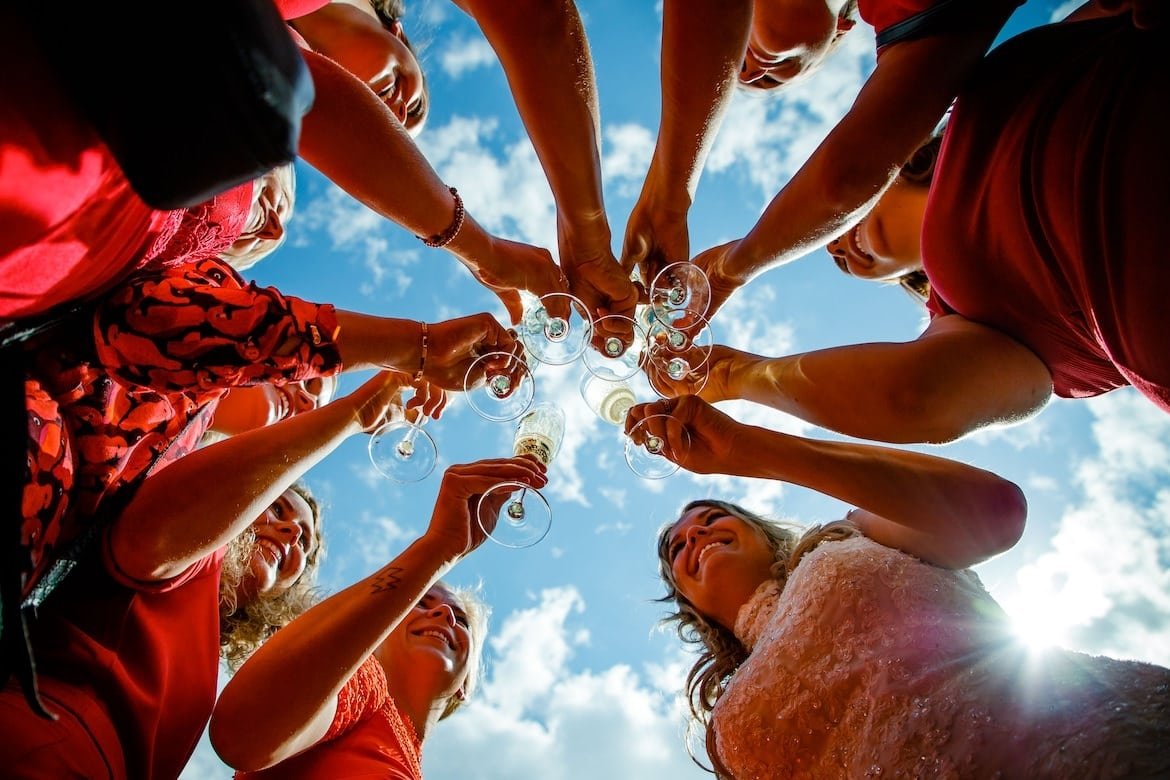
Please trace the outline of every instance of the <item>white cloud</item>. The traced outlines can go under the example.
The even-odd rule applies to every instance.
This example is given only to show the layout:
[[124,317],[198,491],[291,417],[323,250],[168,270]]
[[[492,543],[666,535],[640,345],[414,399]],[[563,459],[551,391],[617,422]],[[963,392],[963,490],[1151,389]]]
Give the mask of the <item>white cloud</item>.
[[644,126],[634,123],[626,123],[605,126],[603,132],[604,139],[602,161],[602,176],[607,185],[616,187],[617,193],[625,197],[636,197],[648,169],[655,145],[655,138],[652,132]]
[[585,637],[575,624],[583,619],[585,604],[574,587],[543,590],[535,607],[511,613],[490,644],[494,659],[482,690],[464,711],[434,731],[423,754],[427,777],[466,777],[468,756],[483,756],[485,760],[476,761],[476,777],[485,780],[526,777],[560,780],[580,775],[584,767],[589,777],[633,777],[649,780],[704,776],[690,762],[682,743],[684,712],[679,695],[684,664],[674,658],[649,666],[641,673],[621,663],[600,671],[570,671],[569,660]]
[[[459,189],[468,210],[487,230],[498,235],[511,237],[552,250],[556,245],[555,210],[551,192],[530,141],[524,136],[514,142],[502,144],[497,138],[498,122],[494,119],[455,116],[444,126],[428,130],[419,140],[420,148],[444,181]],[[501,147],[499,155],[490,147],[494,143]]]
[[457,36],[447,45],[439,56],[441,67],[452,78],[460,78],[465,72],[479,68],[489,66],[497,61],[495,54],[488,42],[483,37],[473,38]]
[[363,295],[372,296],[388,281],[393,283],[389,287],[395,297],[401,297],[413,280],[407,270],[418,263],[421,254],[416,250],[391,250],[388,236],[391,231],[402,229],[351,197],[335,185],[329,184],[324,193],[298,207],[297,223],[299,231],[322,232],[329,238],[332,249],[349,253],[357,258],[369,275],[357,284]]
[[1079,464],[1075,481],[1081,492],[1075,503],[1066,508],[1051,541],[1051,549],[1021,568],[1012,589],[998,598],[1020,624],[1044,631],[1050,640],[1097,653],[1170,664],[1170,571],[1165,562],[1170,559],[1170,418],[1132,390],[1123,390],[1085,402],[1095,418],[1091,428],[1099,451]]
[[743,176],[758,188],[766,201],[771,199],[806,159],[851,105],[874,63],[874,36],[860,23],[858,29],[845,37],[838,51],[824,62],[814,78],[790,86],[777,96],[759,96],[737,91],[712,148],[706,167],[710,174],[732,171]]

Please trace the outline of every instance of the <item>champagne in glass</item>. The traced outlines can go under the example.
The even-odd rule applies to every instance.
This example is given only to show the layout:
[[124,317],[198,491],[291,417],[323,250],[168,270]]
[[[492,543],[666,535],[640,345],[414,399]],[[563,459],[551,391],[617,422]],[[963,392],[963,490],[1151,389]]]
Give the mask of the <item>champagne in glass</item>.
[[627,382],[610,380],[591,374],[587,374],[583,377],[580,389],[582,396],[589,408],[605,422],[619,426],[624,423],[628,410],[637,403],[634,391]]
[[[540,492],[521,483],[509,481],[495,485],[482,495],[477,506],[477,516],[481,527],[492,541],[507,547],[520,548],[531,546],[543,539],[551,526],[551,511],[547,501]],[[519,419],[513,443],[513,453],[518,456],[531,455],[547,467],[552,461],[560,447],[565,427],[565,415],[557,405],[545,402],[538,405]],[[520,494],[512,497],[518,490]]]

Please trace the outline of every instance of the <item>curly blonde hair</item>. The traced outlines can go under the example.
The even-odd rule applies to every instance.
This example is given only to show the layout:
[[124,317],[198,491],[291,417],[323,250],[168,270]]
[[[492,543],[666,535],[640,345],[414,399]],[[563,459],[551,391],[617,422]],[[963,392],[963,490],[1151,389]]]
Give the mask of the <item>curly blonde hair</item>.
[[[673,575],[669,550],[671,531],[677,520],[660,529],[657,546],[661,577],[668,592],[656,601],[675,603],[677,611],[662,618],[661,625],[673,624],[683,644],[699,646],[699,656],[687,675],[686,688],[689,707],[692,719],[688,728],[688,751],[696,764],[720,777],[731,777],[718,758],[711,713],[734,673],[750,654],[733,633],[700,613],[679,590]],[[773,579],[783,588],[789,576],[804,556],[823,542],[838,541],[860,534],[856,527],[845,521],[807,527],[770,521],[735,504],[713,499],[702,499],[686,504],[679,517],[696,507],[718,507],[762,532],[776,556],[770,570]],[[692,739],[699,728],[703,728],[703,743],[711,766],[707,767],[693,754]]]
[[289,487],[303,497],[313,513],[314,544],[301,575],[289,589],[275,596],[259,598],[247,604],[239,604],[237,598],[238,589],[247,572],[256,540],[255,534],[251,527],[229,543],[222,567],[220,587],[220,606],[221,656],[233,672],[265,641],[280,628],[307,610],[320,599],[314,581],[324,550],[324,540],[321,528],[321,507],[305,483],[297,482]]

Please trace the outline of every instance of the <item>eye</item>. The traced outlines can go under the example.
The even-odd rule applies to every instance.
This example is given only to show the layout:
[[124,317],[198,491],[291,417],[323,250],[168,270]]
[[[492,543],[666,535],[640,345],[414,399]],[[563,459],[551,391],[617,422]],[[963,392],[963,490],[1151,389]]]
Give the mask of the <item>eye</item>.
[[470,623],[468,617],[464,614],[460,612],[456,612],[455,617],[456,623],[465,628],[469,628]]
[[669,558],[673,561],[684,546],[684,541],[678,540],[672,543],[668,549]]
[[272,505],[271,509],[273,513],[276,518],[283,518],[284,514],[284,509],[280,501],[278,501]]
[[301,525],[301,533],[298,544],[306,554],[309,552],[312,539],[312,531],[307,525]]

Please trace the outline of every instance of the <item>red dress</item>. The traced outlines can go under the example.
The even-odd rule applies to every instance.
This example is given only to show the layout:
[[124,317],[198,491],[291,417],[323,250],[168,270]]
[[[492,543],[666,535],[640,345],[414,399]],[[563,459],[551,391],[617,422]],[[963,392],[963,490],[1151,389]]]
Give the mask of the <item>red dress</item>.
[[409,720],[400,713],[388,692],[385,675],[380,664],[371,655],[339,692],[336,714],[327,734],[310,749],[268,769],[256,772],[237,772],[236,780],[333,780],[337,778],[380,778],[384,780],[421,780],[420,750],[421,744]]
[[342,367],[336,341],[338,329],[334,308],[282,295],[278,290],[247,284],[224,261],[208,260],[174,269],[139,275],[105,299],[92,319],[92,331],[86,331],[84,322],[74,331],[55,335],[51,342],[31,345],[33,367],[25,383],[29,426],[29,473],[24,487],[22,542],[33,552],[35,570],[26,587],[36,582],[59,545],[73,539],[102,505],[133,483],[156,461],[159,469],[197,447],[219,400],[230,387],[267,382],[289,382],[336,373]]
[[1026,345],[1049,367],[1057,396],[1090,397],[1131,383],[1163,409],[1170,411],[1170,360],[1165,338],[1170,331],[1170,263],[1167,259],[1165,225],[1170,209],[1170,156],[1165,149],[1170,133],[1170,82],[1165,64],[1170,32],[1138,30],[1123,16],[1037,28],[1010,40],[989,55],[977,78],[961,93],[948,126],[924,216],[922,255],[933,290],[929,305],[933,314],[952,312],[1000,330]]
[[15,683],[0,692],[0,763],[6,777],[53,779],[69,776],[93,778],[176,778],[188,761],[209,718],[215,701],[219,647],[219,578],[223,550],[201,559],[176,578],[161,583],[140,583],[120,574],[107,549],[79,566],[41,609],[31,631],[41,693],[48,708],[59,716],[55,723],[33,716]]

